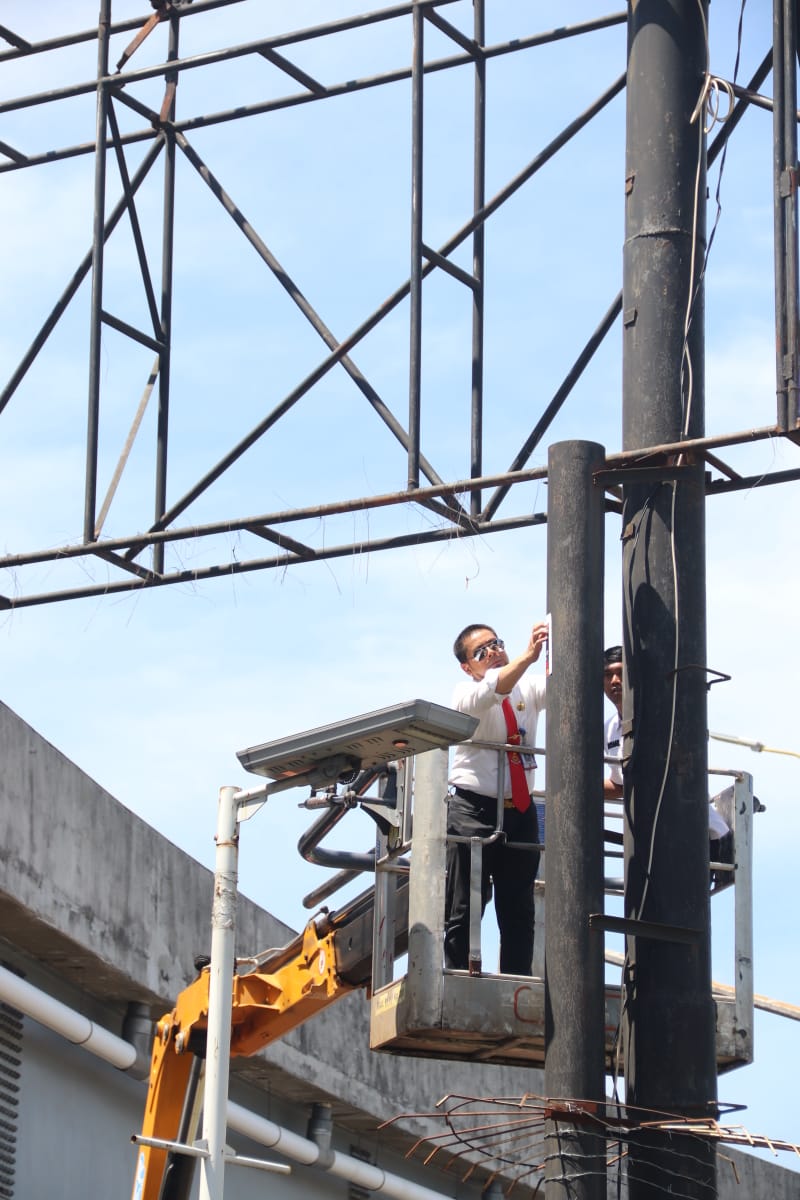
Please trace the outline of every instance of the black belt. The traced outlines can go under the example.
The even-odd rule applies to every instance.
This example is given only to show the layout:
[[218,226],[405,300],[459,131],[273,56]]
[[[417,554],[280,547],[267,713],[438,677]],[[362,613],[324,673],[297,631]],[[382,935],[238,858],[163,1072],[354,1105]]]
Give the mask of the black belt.
[[[473,792],[456,786],[454,789],[455,794],[467,800],[471,800],[495,804],[497,803],[497,797]],[[511,797],[504,799],[503,804],[504,809],[511,809],[515,807]],[[534,802],[532,796],[530,801]]]

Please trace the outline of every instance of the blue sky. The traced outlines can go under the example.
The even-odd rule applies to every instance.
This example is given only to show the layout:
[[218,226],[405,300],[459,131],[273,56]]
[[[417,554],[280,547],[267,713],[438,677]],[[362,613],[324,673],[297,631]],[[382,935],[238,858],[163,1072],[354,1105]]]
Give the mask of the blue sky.
[[[251,785],[234,756],[243,747],[416,696],[447,703],[457,674],[449,645],[466,622],[486,619],[517,649],[546,607],[546,532],[538,529],[155,590],[6,612],[0,618],[5,702],[137,814],[211,867],[216,793],[223,783]],[[397,84],[193,133],[190,140],[338,338],[353,329],[407,278],[409,267],[409,87]],[[621,285],[625,98],[620,95],[582,135],[502,208],[487,229],[486,471],[504,470]],[[176,499],[324,356],[324,348],[186,161],[179,158],[169,499]],[[796,721],[798,566],[795,552],[799,483],[708,499],[708,666],[733,677],[709,691],[709,729],[798,752]],[[774,422],[771,116],[755,110],[732,138],[722,182],[722,212],[707,273],[707,432],[722,434]],[[85,283],[2,417],[0,448],[4,554],[78,541],[82,533],[89,292]],[[404,488],[406,458],[342,372],[334,372],[185,515],[187,524]],[[4,287],[0,302],[0,377],[6,380],[91,242],[93,161],[88,156],[1,176]],[[492,196],[624,70],[624,26],[489,62],[487,196]],[[762,995],[798,1002],[798,970],[785,912],[793,903],[800,759],[711,742],[711,765],[749,770],[766,809],[755,828],[755,988]],[[470,321],[465,289],[447,277],[431,276],[423,300],[423,451],[445,479],[467,476]],[[427,77],[424,241],[440,247],[471,214],[471,77],[463,68]],[[305,921],[301,898],[322,875],[293,852],[310,820],[291,791],[274,799],[242,833],[241,889],[295,928]],[[755,1063],[720,1080],[720,1099],[748,1105],[741,1119],[752,1132],[800,1142],[786,1063],[800,1050],[797,1023],[758,1014]],[[545,439],[593,438],[614,452],[621,447],[620,334],[614,329]],[[140,397],[154,354],[108,332],[102,350],[101,498]],[[297,48],[292,59],[327,82],[357,78],[410,61],[409,20]],[[177,113],[208,112],[295,90],[264,60],[241,59],[181,78]],[[29,154],[93,138],[92,95],[0,117],[0,138]],[[408,406],[408,305],[403,305],[353,352],[355,362],[402,420]],[[103,532],[112,536],[146,528],[152,518],[154,416],[149,410]],[[281,31],[282,11],[250,2],[183,22],[186,54]],[[34,93],[95,75],[94,47],[2,65],[2,97]],[[492,0],[486,19],[489,44],[604,14],[598,3],[539,4],[531,15],[514,0]],[[3,23],[31,41],[94,25],[98,4],[6,1]],[[412,532],[433,517],[413,508],[307,522],[289,532],[332,544],[386,532]],[[106,250],[106,308],[141,325],[147,312],[127,229],[121,226]],[[27,593],[113,577],[102,563],[6,571],[0,591]],[[172,569],[267,553],[266,544],[239,533],[220,544],[181,542],[167,556]],[[619,518],[606,518],[605,622],[607,643],[621,640]],[[733,449],[720,456],[747,475],[799,466],[796,447],[776,441]],[[713,5],[710,34],[712,72],[732,77],[739,5]],[[740,81],[748,79],[771,39],[771,6],[751,0],[745,10]],[[729,898],[714,903],[715,978],[732,982]],[[139,211],[157,271],[161,202],[158,175],[140,192]],[[363,6],[296,2],[290,27],[304,27]],[[540,480],[515,489],[509,512],[545,511],[546,487]],[[358,814],[339,835],[350,849],[366,849],[372,830]],[[132,59],[131,68],[162,61],[166,42],[159,29]],[[472,6],[458,0],[443,15],[469,33]],[[149,5],[114,0],[114,20],[149,14]],[[452,54],[439,31],[427,29],[427,54]],[[136,94],[158,109],[161,84],[138,84]],[[116,171],[109,168],[109,198],[120,194]],[[528,465],[546,464],[544,443]],[[466,245],[454,258],[469,267]],[[140,123],[123,112],[125,130]]]

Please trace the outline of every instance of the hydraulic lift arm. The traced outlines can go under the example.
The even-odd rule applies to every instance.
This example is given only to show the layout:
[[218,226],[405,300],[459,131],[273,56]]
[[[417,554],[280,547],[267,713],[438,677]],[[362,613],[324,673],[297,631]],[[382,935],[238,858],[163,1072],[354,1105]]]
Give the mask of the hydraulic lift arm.
[[[347,993],[368,983],[358,968],[345,978],[337,972],[336,935],[332,917],[310,921],[301,935],[282,950],[274,952],[260,970],[233,978],[231,1056],[250,1056],[299,1025]],[[192,1139],[197,1118],[194,1095],[200,1074],[192,1066],[204,1057],[208,1017],[209,971],[207,966],[178,997],[174,1009],[157,1023],[142,1131],[143,1137],[183,1143]],[[133,1193],[135,1200],[178,1200],[191,1176],[192,1161],[169,1150],[142,1144]]]
[[[311,919],[301,934],[286,946],[259,956],[256,969],[233,977],[231,1056],[251,1056],[350,992],[370,986],[374,891],[371,887],[339,911]],[[169,1143],[192,1144],[199,1116],[197,1092],[206,1045],[210,972],[206,965],[195,980],[179,994],[174,1009],[157,1023],[141,1137]],[[132,1200],[185,1200],[191,1184],[194,1160],[165,1146],[140,1144]],[[405,951],[407,930],[407,881],[403,876],[397,881],[398,925],[397,953]]]

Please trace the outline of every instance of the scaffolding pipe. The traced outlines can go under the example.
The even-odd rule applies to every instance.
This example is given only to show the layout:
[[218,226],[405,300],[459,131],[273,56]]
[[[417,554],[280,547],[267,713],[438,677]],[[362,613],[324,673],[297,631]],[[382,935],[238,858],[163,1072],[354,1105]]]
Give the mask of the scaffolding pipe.
[[421,417],[422,292],[423,270],[422,256],[423,240],[423,144],[424,122],[424,12],[421,5],[415,4],[413,11],[412,93],[411,131],[412,137],[411,185],[410,307],[409,398],[408,435],[408,489],[416,489],[419,485],[419,463],[421,439],[420,421]]
[[[174,270],[176,158],[176,143],[173,127],[176,111],[176,92],[179,75],[173,69],[165,74],[166,89],[162,114],[166,119],[163,128],[165,147],[162,237],[160,337],[158,387],[159,395],[157,426],[154,519],[156,525],[165,512],[167,504],[167,492],[172,326],[172,314]],[[169,18],[168,61],[175,62],[178,58],[179,22],[178,15],[172,11]],[[164,571],[164,545],[153,545],[152,569],[159,575]]]
[[[482,223],[477,225],[473,234],[472,345],[471,398],[471,430],[470,473],[473,478],[482,474],[484,362],[485,263],[485,229]],[[485,207],[486,149],[486,61],[482,53],[475,55],[474,74],[474,147],[473,170],[473,212],[478,213]],[[485,41],[485,0],[474,0],[474,40],[481,49]],[[479,519],[482,505],[481,491],[477,488],[471,492],[470,509],[473,519]]]
[[106,140],[109,99],[106,77],[108,73],[111,0],[101,0],[98,30],[96,120],[96,151],[95,166],[89,368],[89,385],[87,421],[84,517],[84,542],[95,541],[99,429],[103,278],[105,238],[106,162]]
[[797,40],[795,0],[773,0],[773,150],[776,362],[777,422],[782,429],[793,431],[798,425],[798,323],[797,114],[797,72],[795,61]]

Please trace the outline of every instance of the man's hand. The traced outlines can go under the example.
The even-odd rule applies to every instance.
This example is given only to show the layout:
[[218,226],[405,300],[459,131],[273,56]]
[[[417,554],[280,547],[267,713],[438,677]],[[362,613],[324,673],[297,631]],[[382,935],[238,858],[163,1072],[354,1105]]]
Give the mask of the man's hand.
[[540,621],[535,623],[532,629],[527,650],[527,653],[532,663],[537,661],[540,656],[542,648],[549,636],[549,626],[547,621]]
[[549,630],[548,621],[539,621],[534,624],[526,650],[519,656],[511,660],[504,666],[500,670],[496,687],[497,695],[508,695],[515,685],[524,674],[528,667],[539,659],[543,644],[547,641]]

